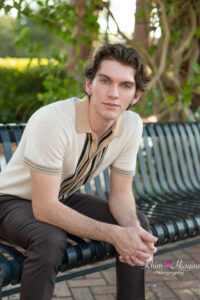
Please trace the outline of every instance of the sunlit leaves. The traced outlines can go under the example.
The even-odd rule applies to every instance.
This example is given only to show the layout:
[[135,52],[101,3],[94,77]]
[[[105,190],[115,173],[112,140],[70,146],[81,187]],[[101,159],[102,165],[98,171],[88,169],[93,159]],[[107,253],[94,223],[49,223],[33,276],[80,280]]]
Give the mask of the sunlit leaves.
[[195,62],[192,62],[192,67],[195,73],[200,74],[200,66],[197,62],[193,61]]
[[29,27],[24,27],[21,31],[15,42],[16,49],[17,48],[24,46],[28,46],[30,38],[30,34]]

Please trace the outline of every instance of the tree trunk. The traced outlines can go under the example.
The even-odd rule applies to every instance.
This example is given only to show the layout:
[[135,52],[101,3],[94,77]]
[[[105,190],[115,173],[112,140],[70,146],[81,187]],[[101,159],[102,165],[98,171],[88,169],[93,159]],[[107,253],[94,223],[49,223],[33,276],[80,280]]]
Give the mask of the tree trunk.
[[[143,47],[148,48],[149,40],[150,22],[148,15],[149,7],[150,3],[149,0],[145,5],[143,0],[137,0],[136,5],[136,11],[135,26],[133,40],[139,42],[140,42]],[[140,17],[140,15],[143,15],[143,17]]]

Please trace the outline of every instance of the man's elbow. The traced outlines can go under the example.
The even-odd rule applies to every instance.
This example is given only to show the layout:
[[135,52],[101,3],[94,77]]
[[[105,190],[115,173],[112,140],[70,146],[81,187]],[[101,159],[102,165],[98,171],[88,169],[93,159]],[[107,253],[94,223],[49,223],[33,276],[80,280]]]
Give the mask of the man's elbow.
[[42,222],[46,222],[46,214],[47,214],[44,210],[44,209],[38,206],[33,203],[32,204],[33,215],[36,220]]

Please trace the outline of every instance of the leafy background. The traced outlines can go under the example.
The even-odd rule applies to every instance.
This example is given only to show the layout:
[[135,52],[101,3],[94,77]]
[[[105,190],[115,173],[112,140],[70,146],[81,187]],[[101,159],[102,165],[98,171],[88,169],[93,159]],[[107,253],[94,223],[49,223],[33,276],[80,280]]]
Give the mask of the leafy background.
[[[135,29],[131,37],[121,30],[112,10],[111,1],[93,0],[33,1],[28,2],[24,0],[14,1],[0,0],[0,86],[0,122],[26,122],[32,113],[38,108],[49,103],[76,95],[80,97],[84,96],[84,81],[82,70],[91,50],[97,46],[107,41],[118,41],[134,47],[140,51],[146,62],[152,77],[149,90],[134,108],[138,112],[145,118],[154,115],[158,121],[191,121],[200,120],[200,0],[179,0],[175,1],[169,0],[137,0]],[[107,25],[107,31],[103,34],[98,21],[103,12],[109,24],[109,20],[115,24],[116,30],[114,34]],[[18,15],[14,18],[12,12],[14,8]]]

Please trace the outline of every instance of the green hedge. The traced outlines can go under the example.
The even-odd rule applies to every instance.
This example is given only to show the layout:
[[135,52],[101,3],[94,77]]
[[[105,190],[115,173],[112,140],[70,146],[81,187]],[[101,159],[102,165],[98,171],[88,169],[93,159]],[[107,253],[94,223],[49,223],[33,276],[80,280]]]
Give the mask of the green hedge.
[[83,86],[81,78],[78,80],[71,75],[67,74],[67,69],[62,66],[56,65],[58,66],[46,65],[48,66],[43,66],[31,68],[26,68],[23,72],[13,68],[0,68],[0,123],[17,123],[26,122],[33,113],[35,111],[40,107],[55,101],[68,98],[75,95],[82,97],[83,95]]
[[43,104],[38,100],[38,93],[43,93],[44,91],[43,82],[42,84],[44,78],[41,74],[41,68],[34,68],[21,72],[16,69],[0,68],[0,122],[4,123],[11,122],[26,122],[30,115],[38,108]]

